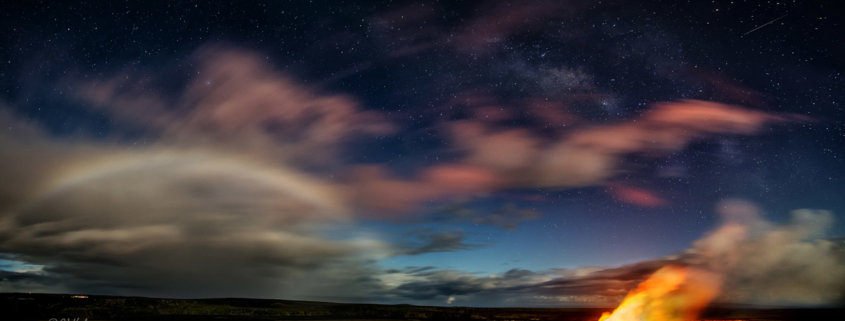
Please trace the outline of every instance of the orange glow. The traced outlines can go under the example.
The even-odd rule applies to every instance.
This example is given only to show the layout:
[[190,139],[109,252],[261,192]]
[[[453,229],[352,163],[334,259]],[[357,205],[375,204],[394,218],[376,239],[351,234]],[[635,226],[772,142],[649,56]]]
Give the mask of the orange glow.
[[713,274],[702,270],[669,265],[662,268],[657,271],[627,295],[620,305],[611,313],[604,313],[598,321],[693,321],[704,307],[715,297],[719,289],[719,279]]

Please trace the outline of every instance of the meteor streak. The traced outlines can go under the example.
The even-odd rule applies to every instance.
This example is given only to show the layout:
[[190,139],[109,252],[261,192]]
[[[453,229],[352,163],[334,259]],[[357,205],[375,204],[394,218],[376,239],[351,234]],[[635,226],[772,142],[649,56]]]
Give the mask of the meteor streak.
[[749,34],[766,26],[772,24],[777,21],[787,16],[787,14],[785,14],[781,16],[772,20],[753,29],[743,34],[741,37],[747,36]]

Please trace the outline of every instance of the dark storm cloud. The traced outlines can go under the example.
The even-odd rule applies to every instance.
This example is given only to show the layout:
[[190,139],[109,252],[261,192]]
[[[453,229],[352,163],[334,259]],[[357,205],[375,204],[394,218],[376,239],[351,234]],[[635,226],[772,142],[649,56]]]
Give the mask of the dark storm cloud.
[[400,285],[390,292],[395,295],[421,300],[434,300],[445,299],[451,296],[474,295],[483,294],[488,295],[505,290],[519,284],[535,281],[536,273],[530,271],[514,269],[506,272],[501,275],[479,276],[464,272],[448,270],[423,271],[409,274],[415,278]]
[[672,262],[668,260],[656,260],[637,263],[614,268],[603,269],[580,276],[559,278],[554,280],[531,286],[532,290],[537,291],[545,295],[591,295],[604,296],[608,298],[612,298],[625,293],[637,284],[662,266]]
[[478,293],[484,291],[483,281],[472,277],[458,277],[451,275],[447,276],[442,275],[433,277],[429,280],[420,282],[411,282],[403,284],[396,288],[393,292],[400,296],[418,300],[431,300],[456,295],[462,295]]
[[27,272],[19,272],[0,270],[0,280],[3,284],[2,291],[15,292],[23,292],[38,291],[45,292],[68,291],[66,287],[62,286],[65,282],[60,278],[54,277],[48,274]]
[[539,218],[541,214],[537,211],[529,208],[520,208],[512,203],[507,204],[496,210],[487,210],[475,209],[465,204],[459,203],[455,203],[436,209],[434,214],[428,215],[427,219],[435,222],[462,223],[487,224],[510,230],[516,230],[521,223]]
[[465,233],[461,231],[442,231],[438,232],[432,231],[422,231],[413,236],[415,240],[399,246],[394,255],[414,255],[437,252],[447,252],[472,249],[480,247],[482,245],[474,244],[469,244],[465,242]]
[[[40,273],[60,282],[44,284],[40,288],[62,289],[90,292],[178,296],[205,295],[235,295],[273,297],[287,291],[291,295],[305,295],[311,289],[300,280],[314,278],[333,280],[338,264],[351,272],[363,265],[369,245],[358,241],[344,242],[326,239],[319,231],[319,225],[344,224],[344,215],[339,208],[325,208],[332,196],[317,191],[308,179],[284,175],[278,167],[256,171],[258,166],[222,159],[224,154],[186,155],[174,150],[134,151],[121,155],[102,147],[88,146],[101,155],[78,156],[83,161],[100,161],[98,157],[115,157],[117,163],[66,173],[71,177],[47,184],[47,188],[4,204],[0,232],[0,248],[25,263],[45,266]],[[67,161],[73,159],[62,153],[50,153]],[[39,166],[38,162],[29,162],[29,166]]]
[[481,276],[465,272],[446,270],[426,270],[418,272],[405,271],[411,278],[389,293],[419,300],[437,302],[452,297],[454,302],[460,303],[475,302],[500,302],[500,304],[516,304],[537,306],[563,304],[609,305],[656,270],[673,260],[655,260],[614,268],[589,267],[569,270],[563,269],[548,271],[533,271],[518,269],[513,269],[499,275]]
[[130,146],[119,138],[97,139],[82,136],[62,138],[51,135],[36,123],[16,116],[4,108],[0,114],[4,132],[0,138],[0,148],[16,152],[1,154],[0,251],[12,254],[19,261],[43,269],[9,277],[19,281],[2,287],[7,291],[26,285],[34,289],[173,296],[220,296],[301,297],[323,293],[329,286],[336,295],[366,293],[375,287],[364,282],[372,273],[370,259],[386,256],[390,246],[376,240],[353,236],[351,240],[328,239],[323,229],[350,226],[352,217],[339,185],[326,182],[290,164],[302,164],[305,155],[316,156],[315,160],[331,160],[345,138],[390,130],[390,125],[358,110],[354,101],[346,97],[316,94],[265,68],[257,57],[239,50],[204,48],[193,59],[198,63],[200,76],[187,86],[184,94],[172,98],[130,74],[79,85],[81,97],[92,100],[106,114],[154,133],[143,146]]

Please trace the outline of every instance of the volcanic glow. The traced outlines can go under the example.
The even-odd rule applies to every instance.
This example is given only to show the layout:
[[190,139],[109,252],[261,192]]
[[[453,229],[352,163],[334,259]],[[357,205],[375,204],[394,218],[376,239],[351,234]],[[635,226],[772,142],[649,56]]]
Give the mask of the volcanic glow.
[[638,321],[642,320],[655,321],[694,321],[702,309],[718,294],[720,281],[715,274],[700,269],[669,265],[660,269],[639,285],[635,290],[631,291],[617,308],[611,313],[604,313],[598,321]]

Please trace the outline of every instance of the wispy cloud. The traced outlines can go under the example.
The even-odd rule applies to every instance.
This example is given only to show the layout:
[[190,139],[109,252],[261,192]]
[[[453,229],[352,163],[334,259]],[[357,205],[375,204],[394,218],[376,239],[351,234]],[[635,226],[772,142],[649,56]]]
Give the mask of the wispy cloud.
[[560,18],[575,15],[583,4],[578,2],[560,1],[527,1],[518,5],[507,3],[496,4],[488,3],[480,7],[480,13],[458,30],[454,38],[454,47],[460,51],[470,53],[484,53],[500,49],[509,37],[517,33],[533,31],[543,28],[549,17],[555,17]]
[[218,45],[208,45],[197,50],[188,60],[198,65],[183,91],[166,95],[162,84],[175,74],[168,70],[146,74],[124,72],[107,79],[84,82],[79,86],[79,98],[120,120],[150,130],[164,143],[186,146],[213,145],[217,149],[224,148],[281,160],[301,166],[336,165],[342,161],[344,143],[356,137],[391,133],[395,127],[382,116],[362,109],[354,98],[342,95],[322,94],[274,70],[270,64],[254,52]]
[[472,249],[483,246],[479,244],[469,244],[465,242],[465,235],[463,231],[457,230],[452,231],[442,231],[438,232],[430,231],[421,231],[414,233],[412,241],[400,243],[394,255],[414,255],[438,252],[447,252]]
[[433,214],[427,215],[426,219],[437,222],[442,222],[460,224],[464,223],[483,224],[487,224],[500,227],[509,230],[516,230],[519,224],[528,221],[539,218],[541,214],[537,211],[529,208],[520,208],[512,203],[507,204],[497,209],[491,210],[487,210],[475,209],[464,203],[453,203],[441,207],[435,210]]

